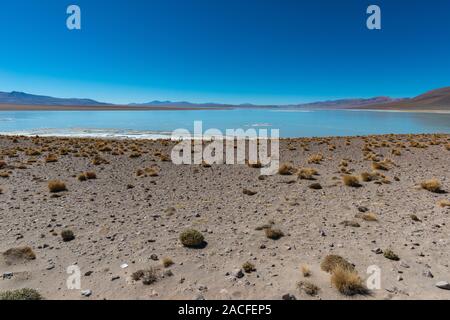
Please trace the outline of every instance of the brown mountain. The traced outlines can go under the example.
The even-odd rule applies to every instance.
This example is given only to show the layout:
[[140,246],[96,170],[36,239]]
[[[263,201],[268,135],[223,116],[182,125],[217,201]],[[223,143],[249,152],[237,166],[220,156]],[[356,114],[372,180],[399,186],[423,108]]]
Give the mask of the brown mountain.
[[443,110],[450,111],[450,87],[444,87],[444,88],[433,90],[418,96],[414,98],[406,99],[399,100],[399,101],[382,104],[375,104],[367,106],[359,107],[355,107],[358,109],[367,109],[390,110],[403,110],[401,111],[415,110],[419,111],[422,110],[426,111],[431,110]]

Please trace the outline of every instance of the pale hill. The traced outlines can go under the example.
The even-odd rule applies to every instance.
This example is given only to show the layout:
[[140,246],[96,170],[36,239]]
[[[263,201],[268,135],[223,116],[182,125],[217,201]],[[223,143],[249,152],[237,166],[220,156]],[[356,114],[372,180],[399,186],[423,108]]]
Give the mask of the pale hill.
[[414,98],[400,100],[400,101],[383,104],[375,104],[356,108],[360,109],[365,109],[398,110],[406,111],[411,110],[422,110],[426,111],[431,110],[441,110],[450,111],[450,87],[444,87],[444,88],[433,90],[418,96]]

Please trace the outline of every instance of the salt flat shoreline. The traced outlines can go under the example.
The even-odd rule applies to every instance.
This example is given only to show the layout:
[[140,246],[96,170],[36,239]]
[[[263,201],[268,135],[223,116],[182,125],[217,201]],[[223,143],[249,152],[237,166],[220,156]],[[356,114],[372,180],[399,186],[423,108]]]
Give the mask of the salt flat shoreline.
[[236,110],[269,109],[273,110],[286,111],[351,111],[393,112],[416,113],[450,114],[450,110],[442,109],[411,109],[407,110],[403,109],[387,109],[379,108],[375,109],[354,107],[350,108],[293,108],[281,106],[234,106],[234,105],[195,107],[158,106],[128,106],[116,105],[94,106],[60,106],[38,105],[22,105],[0,104],[0,111],[213,111]]
[[[12,273],[11,277],[0,280],[0,292],[25,287],[36,289],[47,299],[279,299],[288,293],[300,299],[450,299],[450,292],[436,287],[438,281],[449,281],[450,209],[443,201],[449,201],[450,181],[450,134],[427,135],[378,135],[377,136],[280,139],[281,163],[288,164],[282,174],[260,177],[260,169],[246,165],[174,165],[170,160],[170,152],[175,143],[167,140],[145,140],[0,136],[0,252],[27,246],[36,254],[34,260],[0,253],[0,274]],[[359,276],[365,281],[368,267],[375,265],[381,269],[381,289],[371,291],[369,295],[345,296],[331,282],[331,275],[320,267],[329,254],[339,255],[354,264]],[[204,235],[205,245],[194,249],[183,246],[178,238],[185,229],[196,229]],[[75,263],[81,268],[81,290],[67,289],[67,267]],[[146,284],[132,276],[136,271],[154,269],[155,281]],[[442,192],[432,192],[421,188],[421,181],[439,179]],[[310,296],[298,283],[307,281],[320,288],[316,295]],[[48,183],[54,179],[64,183],[66,191],[50,192]],[[359,180],[359,187],[345,185],[343,178],[349,174]],[[283,235],[277,240],[266,237],[266,228],[281,231]],[[65,242],[60,234],[65,230],[73,231],[75,239]],[[390,250],[399,256],[398,262],[383,255]],[[241,270],[247,261],[256,269],[248,273]],[[81,178],[86,172],[95,173],[95,179]],[[306,174],[302,168],[313,168],[318,174]],[[80,291],[92,290],[90,297],[82,296]],[[311,271],[306,278],[305,268]]]

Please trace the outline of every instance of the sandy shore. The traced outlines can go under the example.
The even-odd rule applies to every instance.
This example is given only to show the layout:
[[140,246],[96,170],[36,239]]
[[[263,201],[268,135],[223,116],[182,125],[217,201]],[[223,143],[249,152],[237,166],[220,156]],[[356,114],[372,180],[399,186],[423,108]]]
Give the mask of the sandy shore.
[[[244,165],[174,165],[168,157],[174,142],[52,138],[0,137],[0,253],[12,248],[29,246],[36,256],[0,254],[0,291],[27,287],[36,289],[47,299],[280,299],[288,293],[299,299],[450,299],[450,291],[435,287],[438,281],[450,281],[450,208],[440,201],[449,200],[450,182],[450,135],[381,136],[344,138],[290,139],[281,141],[281,161],[292,164],[291,175],[277,175],[261,178],[259,169]],[[351,262],[365,284],[368,266],[375,265],[381,269],[381,288],[373,290],[367,295],[346,296],[338,291],[329,274],[321,269],[321,263],[328,254],[339,255]],[[188,227],[201,231],[206,243],[200,248],[184,248],[178,237]],[[72,265],[79,266],[81,273],[81,290],[68,289],[66,268]],[[155,278],[146,284],[131,275],[139,270],[153,270]],[[317,295],[311,296],[296,286],[299,281],[307,281],[319,287]],[[420,186],[421,182],[433,178],[441,182],[440,190],[428,191]],[[64,182],[67,191],[52,193],[48,187],[50,179]],[[353,175],[359,178],[361,187],[346,186],[342,180],[342,175]],[[276,241],[265,236],[265,228],[280,229],[285,235]],[[317,169],[318,175],[298,175],[298,170],[305,167]],[[66,242],[60,237],[63,230],[72,230],[76,238]],[[250,273],[238,272],[247,261],[257,269]],[[390,249],[398,256],[398,261],[387,259],[384,254]],[[83,172],[95,172],[95,179],[78,178]],[[370,173],[373,181],[363,182],[360,176],[364,172]],[[80,291],[90,289],[90,297],[83,297]]]

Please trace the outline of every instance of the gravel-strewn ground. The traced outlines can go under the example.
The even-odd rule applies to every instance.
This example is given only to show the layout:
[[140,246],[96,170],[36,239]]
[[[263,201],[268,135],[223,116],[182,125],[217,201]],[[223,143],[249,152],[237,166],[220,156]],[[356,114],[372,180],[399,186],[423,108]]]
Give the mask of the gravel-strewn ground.
[[[355,296],[350,299],[450,299],[450,291],[435,287],[437,281],[450,281],[450,207],[437,205],[440,200],[450,200],[449,194],[424,190],[419,186],[422,181],[434,178],[440,180],[442,191],[450,191],[450,135],[391,136],[281,140],[281,162],[291,162],[295,168],[311,167],[319,171],[315,181],[298,179],[296,175],[275,175],[260,179],[260,170],[246,165],[175,165],[165,159],[174,143],[165,141],[150,141],[7,137],[0,138],[0,253],[15,247],[30,246],[37,259],[8,261],[5,255],[0,256],[0,275],[10,271],[14,275],[0,280],[0,291],[25,287],[38,289],[46,299],[219,299],[279,299],[288,292],[300,299],[348,299],[331,286],[329,274],[321,270],[320,263],[327,254],[338,254],[352,262],[363,279],[367,278],[366,270],[371,264],[381,267],[381,289],[372,291],[370,296]],[[358,177],[362,172],[372,172],[372,161],[386,159],[387,171],[378,170],[387,177],[370,182],[362,182],[359,188],[344,185],[341,179],[343,169]],[[203,249],[191,249],[181,246],[179,234],[188,227],[202,231],[207,244]],[[82,272],[81,288],[93,290],[89,298],[83,297],[79,290],[68,290],[66,268],[75,263]],[[148,285],[131,279],[132,272],[158,266],[156,283]],[[271,222],[285,234],[280,240],[267,239],[264,230],[254,230]],[[296,287],[297,281],[310,281],[321,289],[316,297],[310,297]],[[49,193],[47,181],[56,179],[65,182],[68,192]],[[239,278],[235,273],[247,260],[255,265],[256,271]],[[391,249],[400,257],[400,261],[392,261],[372,251]],[[75,234],[75,240],[63,243],[60,232],[70,228]],[[94,171],[98,179],[79,181],[76,177],[86,171]],[[364,221],[360,216],[364,208],[376,215],[378,221]],[[158,176],[137,175],[137,170],[152,167]],[[323,154],[323,160],[317,164],[307,162],[310,155]],[[312,275],[306,280],[301,273],[301,265],[309,265]],[[167,256],[175,263],[165,269],[160,260]],[[57,156],[57,162],[44,162],[49,153]],[[359,223],[359,228],[341,224],[345,220]],[[320,183],[322,190],[309,189],[311,183]],[[92,160],[96,157],[107,161],[94,165]],[[254,191],[254,195],[243,194],[243,189]],[[414,221],[410,216],[415,214],[420,221]],[[401,155],[391,154],[397,148]],[[347,166],[340,165],[344,158]]]

